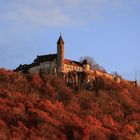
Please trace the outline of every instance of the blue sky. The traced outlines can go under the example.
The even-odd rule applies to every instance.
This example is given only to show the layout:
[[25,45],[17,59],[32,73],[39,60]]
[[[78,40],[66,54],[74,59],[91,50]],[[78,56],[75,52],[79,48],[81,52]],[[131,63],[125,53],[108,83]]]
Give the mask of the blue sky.
[[65,57],[68,58],[78,60],[82,56],[92,56],[96,61],[98,63],[104,67],[108,72],[112,72],[116,71],[124,77],[130,79],[135,79],[135,70],[140,81],[140,62],[139,64],[140,57],[139,53],[140,53],[140,0],[0,0],[0,67],[4,67],[8,69],[13,69],[20,64],[31,63],[34,58],[38,55],[52,53],[56,53],[56,43],[61,31],[63,38],[65,42]]

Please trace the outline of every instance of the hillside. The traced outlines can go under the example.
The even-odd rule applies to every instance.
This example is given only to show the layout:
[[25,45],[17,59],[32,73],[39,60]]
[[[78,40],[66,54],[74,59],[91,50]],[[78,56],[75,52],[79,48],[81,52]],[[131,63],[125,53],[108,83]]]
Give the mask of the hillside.
[[0,69],[0,140],[140,140],[140,88],[127,83],[124,81],[118,84],[114,82],[107,82],[103,88],[101,82],[98,86],[98,91],[93,89],[91,90],[86,90],[81,87],[75,87],[71,88],[66,86],[64,82],[60,79],[52,78],[48,76],[38,75],[24,75],[13,72],[8,70]]

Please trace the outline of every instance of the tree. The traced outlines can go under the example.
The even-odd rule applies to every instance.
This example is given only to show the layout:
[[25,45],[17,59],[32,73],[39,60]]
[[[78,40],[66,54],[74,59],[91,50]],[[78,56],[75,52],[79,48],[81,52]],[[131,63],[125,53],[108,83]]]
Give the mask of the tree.
[[115,78],[116,77],[122,78],[121,75],[117,74],[119,73],[115,71],[116,72],[112,72],[112,74]]
[[93,58],[94,57],[88,56],[83,56],[85,57],[80,57],[80,61],[81,63],[85,60],[87,60],[87,62],[90,66],[92,70],[98,70],[107,71],[102,67],[104,66],[100,66]]
[[101,88],[102,90],[105,86],[105,82],[103,77],[101,76],[95,76],[95,80],[93,82],[93,86],[95,89],[96,93],[98,93]]

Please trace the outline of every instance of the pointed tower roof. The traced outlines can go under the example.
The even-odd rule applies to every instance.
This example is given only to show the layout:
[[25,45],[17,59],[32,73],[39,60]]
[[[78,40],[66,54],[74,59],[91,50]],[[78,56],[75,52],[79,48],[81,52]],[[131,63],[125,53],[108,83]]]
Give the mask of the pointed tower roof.
[[57,42],[57,44],[64,44],[64,41],[60,33],[60,36]]

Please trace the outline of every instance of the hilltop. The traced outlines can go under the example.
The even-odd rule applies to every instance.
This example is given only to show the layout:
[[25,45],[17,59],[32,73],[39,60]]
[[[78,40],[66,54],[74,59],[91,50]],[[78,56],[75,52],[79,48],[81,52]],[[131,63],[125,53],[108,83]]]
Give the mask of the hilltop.
[[126,82],[122,80],[120,83],[112,82],[108,81],[103,87],[101,82],[93,88],[89,90],[82,87],[75,87],[71,88],[66,86],[64,81],[58,78],[47,75],[42,75],[36,74],[32,75],[26,74],[21,74],[8,70],[0,69],[0,139],[3,140],[19,140],[23,140],[27,139],[32,140],[98,140],[140,140],[140,88]]

